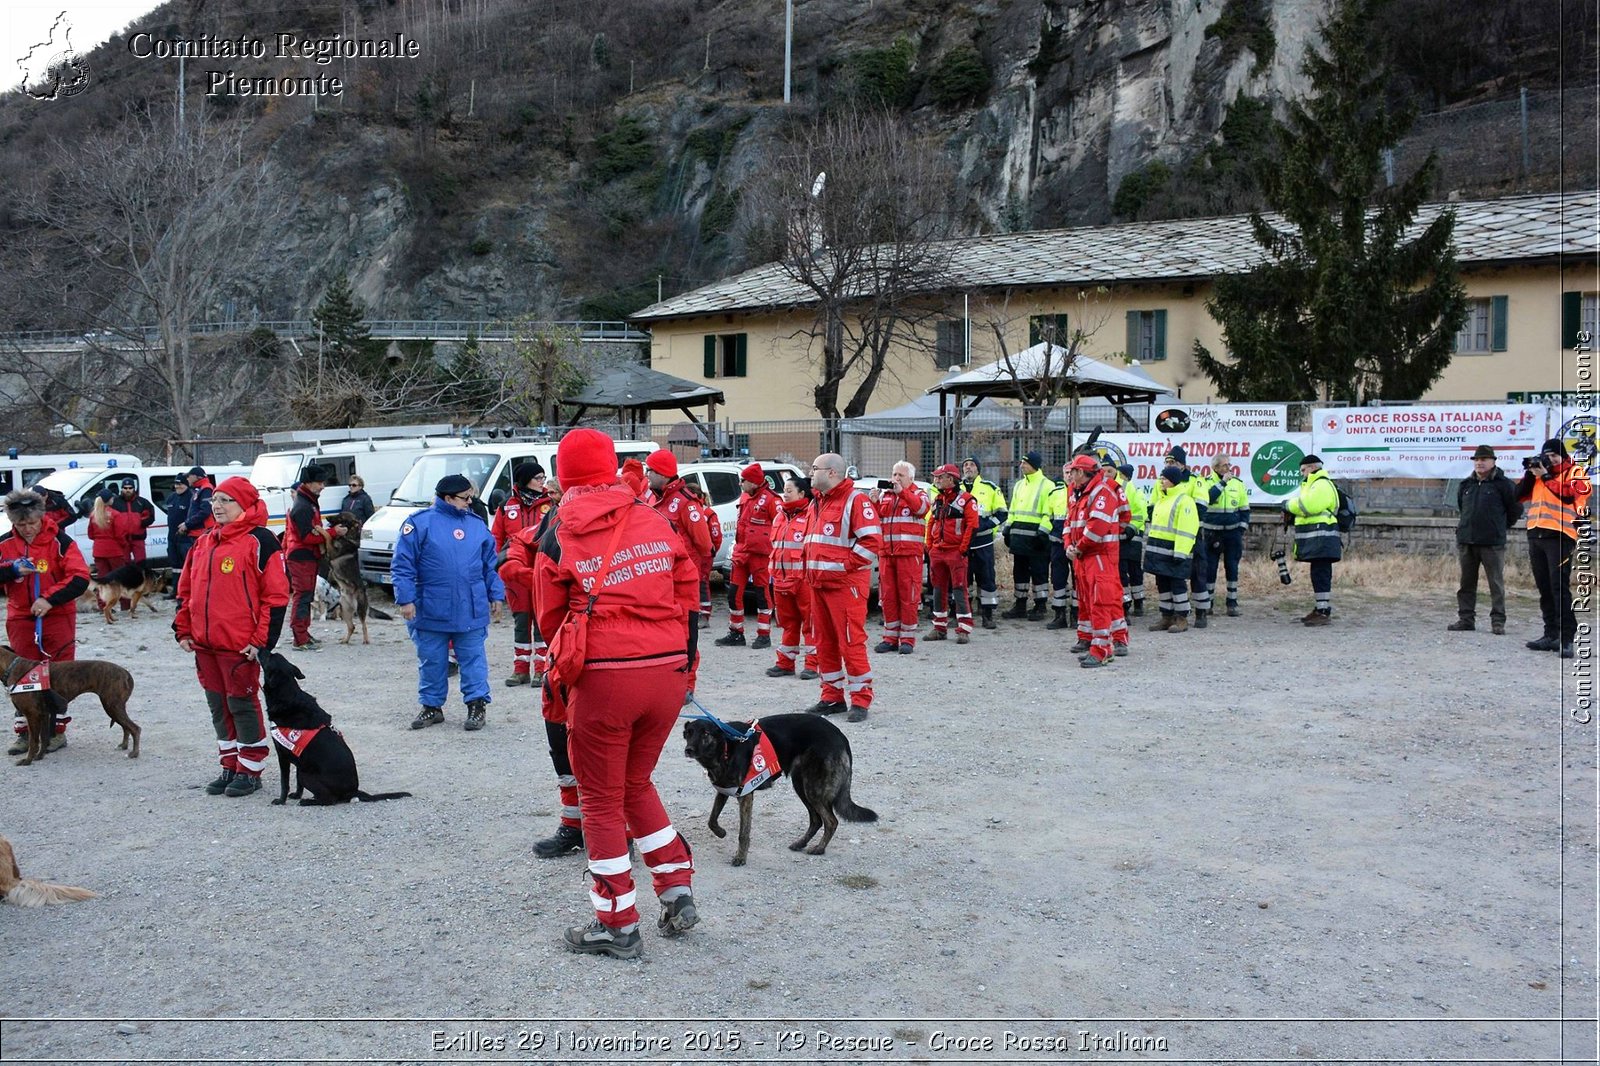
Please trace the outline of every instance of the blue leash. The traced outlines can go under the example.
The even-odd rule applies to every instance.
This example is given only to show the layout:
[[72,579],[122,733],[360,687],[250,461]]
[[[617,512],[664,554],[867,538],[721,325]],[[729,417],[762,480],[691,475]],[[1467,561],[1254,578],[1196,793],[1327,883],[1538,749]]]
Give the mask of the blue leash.
[[741,742],[749,739],[755,735],[756,731],[754,725],[748,730],[742,733],[736,730],[713,714],[691,694],[688,702],[700,713],[687,717],[709,721],[715,725],[724,736],[735,742]]

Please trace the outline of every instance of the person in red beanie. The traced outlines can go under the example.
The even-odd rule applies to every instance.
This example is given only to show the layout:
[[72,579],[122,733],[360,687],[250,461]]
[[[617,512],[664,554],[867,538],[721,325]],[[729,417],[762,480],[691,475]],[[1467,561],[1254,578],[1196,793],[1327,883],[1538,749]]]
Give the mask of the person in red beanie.
[[719,646],[746,646],[745,625],[747,586],[757,612],[757,636],[749,646],[755,649],[770,648],[771,612],[767,597],[773,526],[781,509],[781,500],[769,487],[760,463],[751,463],[740,472],[740,488],[742,496],[739,502],[728,594],[730,613],[728,633],[714,642]]
[[230,477],[216,487],[209,501],[214,524],[197,539],[187,558],[179,589],[180,606],[173,627],[178,644],[195,655],[197,674],[211,713],[219,750],[220,776],[204,787],[208,794],[241,797],[257,792],[269,749],[259,692],[259,654],[277,645],[289,599],[289,587],[277,537],[266,529],[267,512],[254,486],[244,477]]
[[[691,890],[693,865],[689,846],[673,825],[650,778],[685,699],[688,666],[696,652],[699,568],[668,522],[619,483],[614,442],[592,429],[578,429],[566,435],[558,446],[556,467],[565,494],[535,563],[534,597],[541,630],[551,636],[549,678],[566,707],[570,761],[578,785],[594,920],[567,930],[563,941],[570,951],[634,959],[643,953],[628,840],[634,838],[663,908],[657,927],[665,937],[678,936],[699,922]],[[576,615],[587,615],[581,655],[568,625],[583,625]]]
[[[644,465],[651,494],[649,498],[652,506],[664,516],[682,540],[697,568],[700,584],[708,584],[713,558],[710,533],[705,511],[697,500],[684,491],[685,481],[680,477],[675,456],[665,448],[647,455]],[[688,691],[691,696],[696,689],[698,658],[689,664]]]

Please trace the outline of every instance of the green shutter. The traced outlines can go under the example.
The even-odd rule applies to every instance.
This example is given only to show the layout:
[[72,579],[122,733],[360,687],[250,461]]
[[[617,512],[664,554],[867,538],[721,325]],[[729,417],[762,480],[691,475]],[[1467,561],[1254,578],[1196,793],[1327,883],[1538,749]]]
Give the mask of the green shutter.
[[1028,346],[1031,347],[1041,342],[1043,338],[1042,321],[1041,316],[1029,316],[1029,325]]
[[1069,347],[1071,338],[1068,329],[1068,314],[1058,314],[1054,316],[1055,343],[1062,347]]
[[747,333],[740,333],[735,336],[735,360],[734,377],[747,377]]
[[1576,291],[1562,292],[1561,329],[1561,348],[1572,349],[1577,346],[1582,325],[1582,293]]
[[1126,316],[1126,355],[1130,360],[1139,358],[1139,339],[1140,311],[1127,311]]
[[1166,310],[1155,310],[1153,314],[1154,322],[1152,352],[1152,359],[1164,360],[1166,356],[1166,336],[1167,314]]
[[711,379],[717,377],[717,357],[718,339],[716,335],[706,335],[704,339],[704,377]]
[[1491,334],[1490,348],[1491,352],[1503,352],[1507,350],[1507,323],[1508,297],[1504,295],[1496,295],[1491,298],[1490,330]]

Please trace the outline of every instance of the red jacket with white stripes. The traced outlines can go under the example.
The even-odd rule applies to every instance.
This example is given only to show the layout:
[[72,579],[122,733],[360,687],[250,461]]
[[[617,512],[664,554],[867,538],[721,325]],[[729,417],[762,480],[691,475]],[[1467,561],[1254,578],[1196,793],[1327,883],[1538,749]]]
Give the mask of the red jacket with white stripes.
[[774,526],[773,547],[769,571],[774,587],[780,590],[792,590],[802,582],[804,575],[803,548],[812,501],[804,498],[793,502],[782,501],[782,510]]
[[742,495],[738,503],[738,510],[733,557],[736,561],[752,556],[770,556],[772,549],[772,529],[774,521],[781,510],[781,499],[769,488],[762,484],[753,495]]
[[902,490],[887,489],[881,492],[877,506],[881,520],[884,556],[921,556],[924,550],[926,530],[925,520],[930,504],[927,493],[912,483]]
[[933,504],[933,513],[927,529],[927,542],[930,556],[950,557],[963,556],[968,550],[979,520],[979,509],[974,497],[961,488],[954,488],[938,495]]
[[1069,511],[1065,542],[1067,546],[1076,548],[1080,556],[1108,555],[1114,558],[1119,557],[1121,524],[1117,514],[1126,507],[1125,501],[1103,473],[1097,473],[1075,497]]
[[697,567],[701,580],[705,580],[710,575],[714,551],[707,517],[708,511],[698,501],[685,492],[683,479],[679,478],[668,482],[659,496],[651,504],[669,523],[680,536]]
[[831,490],[816,497],[809,513],[803,551],[806,581],[818,589],[854,587],[864,593],[870,586],[870,570],[882,548],[881,526],[878,514],[865,493],[858,491],[852,479],[845,478]]
[[491,531],[498,551],[505,551],[512,537],[525,530],[536,530],[544,516],[555,504],[546,493],[525,494],[519,491],[510,495],[495,513],[491,526]]

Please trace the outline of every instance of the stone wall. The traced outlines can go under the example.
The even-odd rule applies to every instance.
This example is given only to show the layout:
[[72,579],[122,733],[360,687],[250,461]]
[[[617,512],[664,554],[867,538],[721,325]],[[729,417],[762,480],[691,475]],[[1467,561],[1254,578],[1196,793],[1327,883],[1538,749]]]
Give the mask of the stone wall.
[[[1367,555],[1398,553],[1454,556],[1457,521],[1454,517],[1411,517],[1384,515],[1374,516],[1362,515],[1358,520],[1355,529],[1346,539],[1346,552]],[[1253,512],[1251,529],[1246,542],[1246,552],[1269,551],[1275,547],[1287,547],[1291,538],[1289,532],[1281,524],[1281,510],[1258,509]]]

